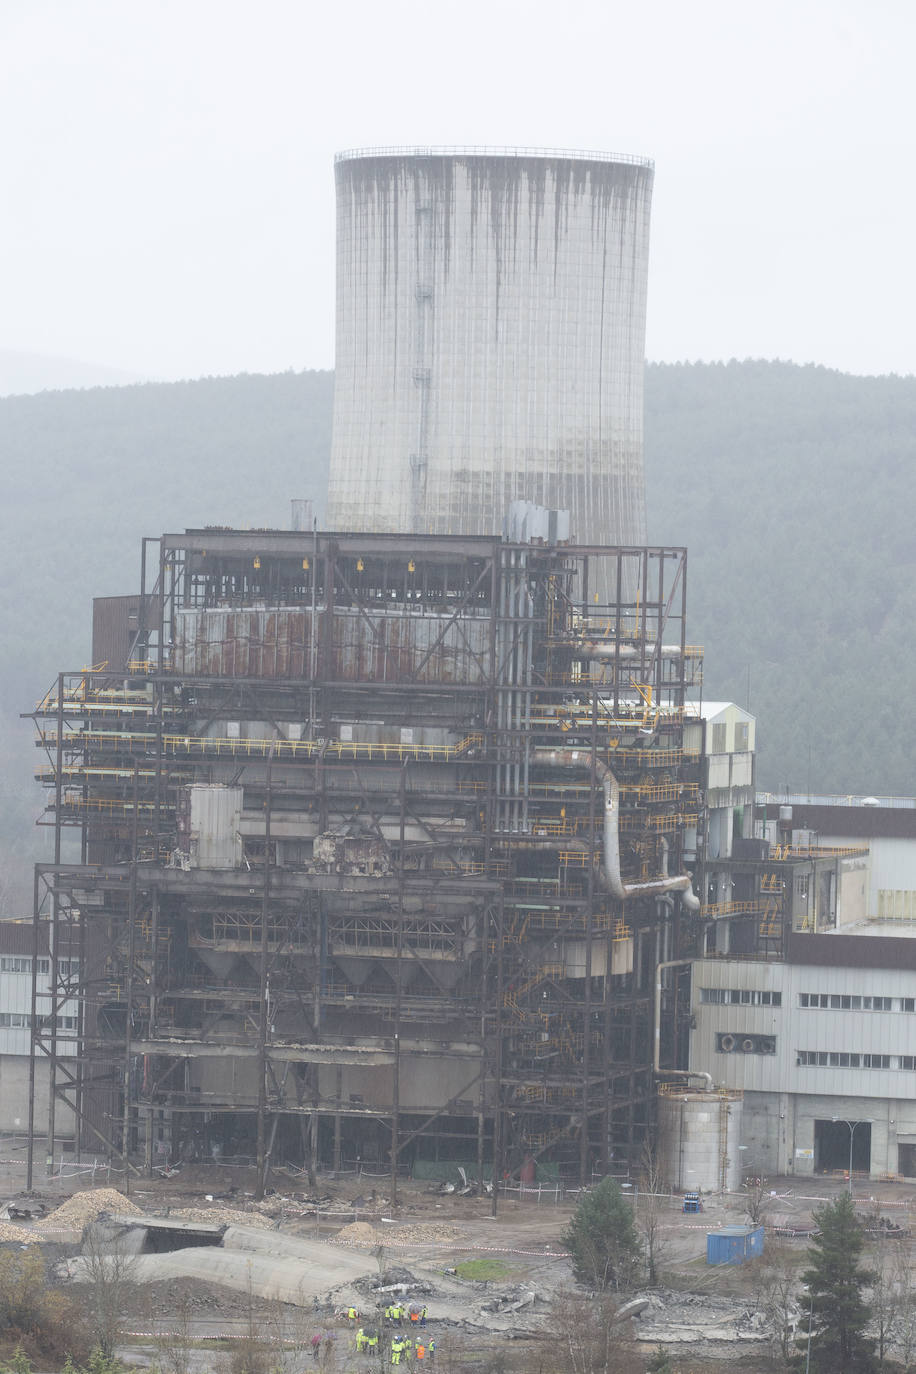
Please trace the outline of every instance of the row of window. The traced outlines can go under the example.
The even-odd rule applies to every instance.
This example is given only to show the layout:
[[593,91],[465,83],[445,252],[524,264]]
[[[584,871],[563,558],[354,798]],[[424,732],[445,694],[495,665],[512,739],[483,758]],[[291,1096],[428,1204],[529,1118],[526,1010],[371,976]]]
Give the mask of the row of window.
[[[25,956],[1,956],[0,961],[0,973],[32,973],[32,958]],[[78,972],[79,960],[75,958],[60,958],[58,962],[59,977],[65,977]],[[37,961],[37,973],[46,975],[50,973],[51,962],[49,957],[39,957]]]
[[[32,1023],[31,1013],[0,1013],[0,1028],[29,1028]],[[75,1030],[77,1026],[77,1017],[73,1015],[57,1015],[56,1020],[57,1030]],[[48,1026],[50,1022],[50,1016],[40,1016],[38,1020],[40,1026]]]
[[798,1050],[796,1064],[800,1066],[810,1066],[871,1069],[896,1069],[908,1071],[916,1071],[916,1055],[894,1055],[869,1053],[810,1051]]
[[702,1003],[725,1005],[782,1006],[782,993],[777,991],[747,989],[730,989],[700,988],[700,999]]
[[810,993],[799,993],[799,1004],[800,1008],[828,1008],[832,1009],[916,1012],[916,997],[894,998],[887,996],[880,996]]
[[[798,994],[798,1006],[803,1009],[827,1009],[916,1012],[916,997],[893,998],[888,996],[834,994],[803,992]],[[782,1007],[782,994],[778,991],[751,989],[734,989],[700,988],[700,1002],[706,1004],[762,1006]]]

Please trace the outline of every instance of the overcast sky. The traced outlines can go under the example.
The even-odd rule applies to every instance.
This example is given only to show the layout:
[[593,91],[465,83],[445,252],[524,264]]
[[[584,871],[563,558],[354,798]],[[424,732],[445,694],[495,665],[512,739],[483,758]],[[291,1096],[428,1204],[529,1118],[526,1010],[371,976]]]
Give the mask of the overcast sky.
[[647,353],[654,360],[778,357],[861,373],[916,372],[914,51],[916,7],[906,0],[692,0],[588,0],[584,3],[379,0],[324,5],[292,0],[0,0],[0,348],[69,356],[162,378],[333,366],[333,153],[357,146],[478,144],[602,150],[648,155],[656,160]]

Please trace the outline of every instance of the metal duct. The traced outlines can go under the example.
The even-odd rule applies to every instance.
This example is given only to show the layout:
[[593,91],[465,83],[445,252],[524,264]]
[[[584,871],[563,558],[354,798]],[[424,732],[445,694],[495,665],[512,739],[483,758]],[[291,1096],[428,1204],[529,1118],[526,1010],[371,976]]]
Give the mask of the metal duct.
[[600,640],[582,639],[576,644],[579,651],[585,658],[604,659],[625,659],[629,660],[644,657],[650,660],[658,653],[664,658],[681,658],[683,653],[681,646],[661,644],[660,649],[655,643],[647,642],[641,645],[625,643],[615,640]]
[[[658,963],[656,967],[654,1016],[654,1045],[653,1066],[655,1075],[660,1075],[660,1030],[663,972],[669,968],[686,967],[692,965],[693,959],[685,958]],[[711,1075],[704,1071],[665,1070],[666,1074],[687,1079],[698,1078],[705,1080],[708,1091],[714,1091],[714,1083]]]
[[[685,909],[694,913],[700,910],[700,902],[692,888],[691,877],[687,874],[634,883],[623,883],[620,870],[619,817],[619,785],[608,765],[603,760],[595,758],[595,772],[603,787],[605,802],[603,861],[600,867],[601,880],[611,895],[622,901],[629,897],[658,896],[668,893],[677,893]],[[535,749],[532,756],[533,761],[539,765],[582,769],[591,767],[591,756],[588,751]],[[664,869],[667,870],[667,843],[664,850]]]

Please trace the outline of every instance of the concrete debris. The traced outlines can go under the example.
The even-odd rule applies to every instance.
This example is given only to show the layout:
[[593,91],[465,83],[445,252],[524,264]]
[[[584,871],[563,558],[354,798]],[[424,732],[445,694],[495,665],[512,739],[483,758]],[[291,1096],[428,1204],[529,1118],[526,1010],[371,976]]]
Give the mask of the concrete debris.
[[5,1244],[12,1243],[28,1244],[42,1241],[45,1237],[34,1231],[6,1222],[0,1221],[0,1242]]
[[491,1295],[484,1301],[476,1304],[477,1311],[481,1313],[488,1312],[500,1314],[513,1312],[532,1305],[536,1302],[541,1300],[541,1296],[529,1287],[525,1285],[513,1285]]
[[668,1345],[707,1342],[711,1344],[740,1341],[766,1341],[768,1337],[766,1318],[763,1313],[733,1297],[665,1291],[654,1291],[644,1295],[644,1307],[635,1320],[637,1340]]
[[206,1208],[170,1208],[167,1214],[169,1218],[195,1221],[215,1225],[235,1225],[253,1227],[264,1229],[273,1229],[271,1221],[257,1210],[247,1211],[217,1206]]
[[128,1198],[113,1188],[86,1189],[75,1194],[36,1224],[39,1231],[66,1230],[81,1230],[90,1221],[96,1220],[103,1212],[125,1213],[139,1215],[143,1210]]
[[381,1243],[381,1237],[378,1229],[366,1222],[356,1221],[343,1227],[334,1239],[333,1243],[361,1247],[375,1247]]

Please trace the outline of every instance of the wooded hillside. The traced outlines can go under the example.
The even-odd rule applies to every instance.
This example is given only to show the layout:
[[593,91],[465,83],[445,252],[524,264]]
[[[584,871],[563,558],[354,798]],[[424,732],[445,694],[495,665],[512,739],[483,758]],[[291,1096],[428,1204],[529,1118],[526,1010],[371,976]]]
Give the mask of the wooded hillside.
[[[855,378],[816,367],[747,361],[725,365],[652,365],[647,372],[646,456],[650,541],[688,545],[690,637],[706,645],[706,697],[748,701],[759,722],[758,782],[762,787],[861,793],[916,793],[911,767],[914,710],[909,689],[916,662],[910,616],[916,607],[912,521],[916,481],[916,378]],[[332,375],[314,372],[50,393],[0,399],[0,443],[5,483],[1,520],[5,561],[0,622],[0,841],[7,858],[0,873],[0,911],[11,881],[20,902],[30,890],[41,792],[28,781],[36,756],[28,726],[16,718],[46,690],[57,671],[88,662],[92,595],[131,592],[139,581],[139,537],[200,524],[287,525],[290,497],[311,497],[323,514],[331,429]]]

